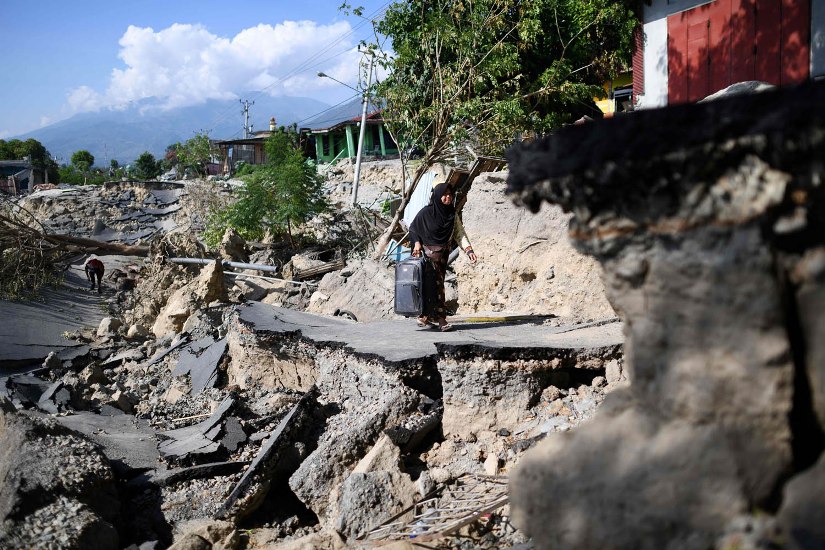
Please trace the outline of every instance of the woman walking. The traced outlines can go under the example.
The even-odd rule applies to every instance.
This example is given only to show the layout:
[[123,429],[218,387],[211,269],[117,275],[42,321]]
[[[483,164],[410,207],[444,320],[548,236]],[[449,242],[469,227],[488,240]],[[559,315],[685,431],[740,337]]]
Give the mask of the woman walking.
[[453,188],[446,183],[440,183],[433,188],[430,204],[420,210],[409,227],[410,240],[413,245],[412,256],[419,257],[423,254],[430,262],[433,271],[426,270],[425,273],[432,273],[437,296],[435,303],[425,310],[418,320],[419,326],[428,326],[437,324],[441,331],[453,330],[446,320],[445,293],[444,282],[452,240],[458,241],[473,265],[478,261],[461,223],[456,214]]

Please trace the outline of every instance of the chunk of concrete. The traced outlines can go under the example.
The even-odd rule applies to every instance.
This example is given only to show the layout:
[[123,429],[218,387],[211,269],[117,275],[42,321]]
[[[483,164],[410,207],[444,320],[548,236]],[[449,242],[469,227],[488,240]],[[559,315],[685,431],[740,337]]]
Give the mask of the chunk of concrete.
[[317,405],[318,390],[313,387],[307,392],[281,421],[261,448],[252,463],[230,493],[217,514],[218,518],[241,518],[251,513],[259,507],[272,484],[282,482],[295,470],[306,455],[305,445],[295,445],[295,440],[299,433],[305,432],[310,410]]
[[111,317],[104,317],[101,321],[98,327],[97,332],[97,336],[100,337],[109,336],[116,333],[123,324],[119,319]]
[[227,398],[221,403],[216,411],[206,420],[197,424],[160,433],[158,434],[166,439],[158,444],[158,450],[163,458],[177,460],[197,455],[206,456],[219,450],[220,446],[217,436],[220,432],[222,424],[226,416],[236,404],[233,398]]
[[[634,406],[627,396],[618,391],[609,395],[594,419],[570,432],[550,435],[522,458],[510,480],[510,491],[514,523],[545,548],[560,549],[620,548],[657,549],[667,546],[698,550],[712,547],[718,535],[731,520],[748,509],[748,501],[743,497],[733,452],[724,442],[725,436],[714,426],[697,426],[677,421],[665,423]],[[548,489],[565,497],[548,499]]]
[[247,436],[239,419],[235,417],[228,417],[224,423],[223,430],[223,436],[219,442],[230,452],[233,452],[237,450],[239,446],[247,441]]
[[[84,541],[102,548],[118,548],[118,538],[112,523],[119,521],[120,504],[114,477],[108,461],[98,447],[80,435],[53,422],[27,416],[11,411],[7,401],[0,400],[0,439],[4,443],[0,448],[0,521],[4,525],[0,532],[0,548],[45,547],[48,541],[43,535],[43,526],[60,529],[66,536],[68,548],[83,548],[79,544]],[[57,516],[63,517],[59,525],[53,524]]]
[[176,367],[172,372],[173,376],[190,375],[191,385],[190,393],[194,395],[206,388],[213,388],[217,381],[218,366],[227,349],[227,342],[226,337],[217,341],[211,338],[205,338],[192,343],[181,351]]
[[215,262],[204,267],[197,278],[174,292],[158,315],[152,329],[155,336],[160,337],[180,332],[185,322],[198,308],[216,301],[225,302],[228,298],[224,285],[224,277],[221,262],[217,260]]
[[[338,503],[339,512],[336,530],[349,539],[357,537],[397,513],[414,504],[417,493],[415,485],[407,474],[400,473],[397,469],[392,471],[354,472],[343,482]],[[382,515],[376,515],[376,510],[380,510]]]

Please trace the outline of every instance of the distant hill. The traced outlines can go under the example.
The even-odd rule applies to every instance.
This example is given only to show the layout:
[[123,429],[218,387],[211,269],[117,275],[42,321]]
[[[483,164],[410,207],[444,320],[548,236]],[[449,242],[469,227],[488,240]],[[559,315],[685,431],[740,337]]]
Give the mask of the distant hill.
[[[133,104],[122,110],[105,110],[94,113],[82,113],[60,122],[16,137],[20,139],[33,138],[41,142],[60,163],[68,163],[73,152],[83,149],[90,151],[95,158],[95,166],[108,166],[110,159],[116,159],[122,165],[130,163],[146,150],[161,159],[167,146],[176,142],[183,142],[203,130],[208,131],[211,139],[235,139],[243,137],[242,107],[238,100],[212,100],[200,105],[160,111],[155,100],[149,99]],[[304,97],[275,97],[258,95],[249,110],[253,131],[268,130],[270,117],[274,116],[278,126],[306,120],[327,109],[329,105],[320,101]],[[254,97],[252,93],[243,97]]]

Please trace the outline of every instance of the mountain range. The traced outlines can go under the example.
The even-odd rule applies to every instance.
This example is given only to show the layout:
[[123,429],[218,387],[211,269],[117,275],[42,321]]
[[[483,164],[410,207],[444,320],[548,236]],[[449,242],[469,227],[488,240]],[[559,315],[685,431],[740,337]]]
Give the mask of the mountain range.
[[[131,103],[127,108],[78,114],[70,118],[16,137],[20,139],[33,138],[42,143],[59,164],[69,163],[72,154],[79,150],[88,150],[95,158],[95,166],[108,167],[110,160],[115,159],[122,165],[130,164],[143,152],[148,151],[158,159],[162,158],[168,145],[178,142],[183,142],[204,131],[214,140],[243,138],[243,107],[238,100],[211,100],[199,105],[163,110],[154,98]],[[278,126],[304,121],[326,110],[330,105],[311,98],[283,96],[276,97],[258,94],[249,108],[249,118],[253,131],[268,130],[270,118],[274,116]],[[247,97],[256,96],[251,92]]]

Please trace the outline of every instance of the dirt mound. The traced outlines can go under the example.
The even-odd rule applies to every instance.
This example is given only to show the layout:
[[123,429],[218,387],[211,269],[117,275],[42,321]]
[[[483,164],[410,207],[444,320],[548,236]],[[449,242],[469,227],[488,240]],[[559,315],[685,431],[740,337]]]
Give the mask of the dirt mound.
[[517,207],[504,194],[507,172],[481,174],[473,183],[461,218],[480,261],[474,268],[462,253],[454,266],[458,282],[458,314],[486,311],[550,314],[572,320],[592,320],[613,317],[615,313],[607,300],[598,262],[574,250],[567,236],[570,215],[563,212],[559,206],[545,205],[536,215]]
[[[599,265],[595,260],[576,251],[566,237],[570,216],[557,207],[545,205],[537,215],[516,207],[504,193],[507,172],[485,173],[475,179],[462,215],[465,228],[479,257],[479,263],[473,267],[463,253],[452,266],[456,278],[448,276],[447,298],[457,315],[481,312],[499,312],[555,315],[571,322],[595,320],[614,317],[615,313],[606,298]],[[393,268],[388,261],[380,262],[364,260],[350,263],[346,270],[326,275],[311,300],[308,311],[328,314],[344,311],[353,312],[359,321],[395,318],[392,308],[393,296]],[[382,184],[367,184],[365,194],[374,190]]]

